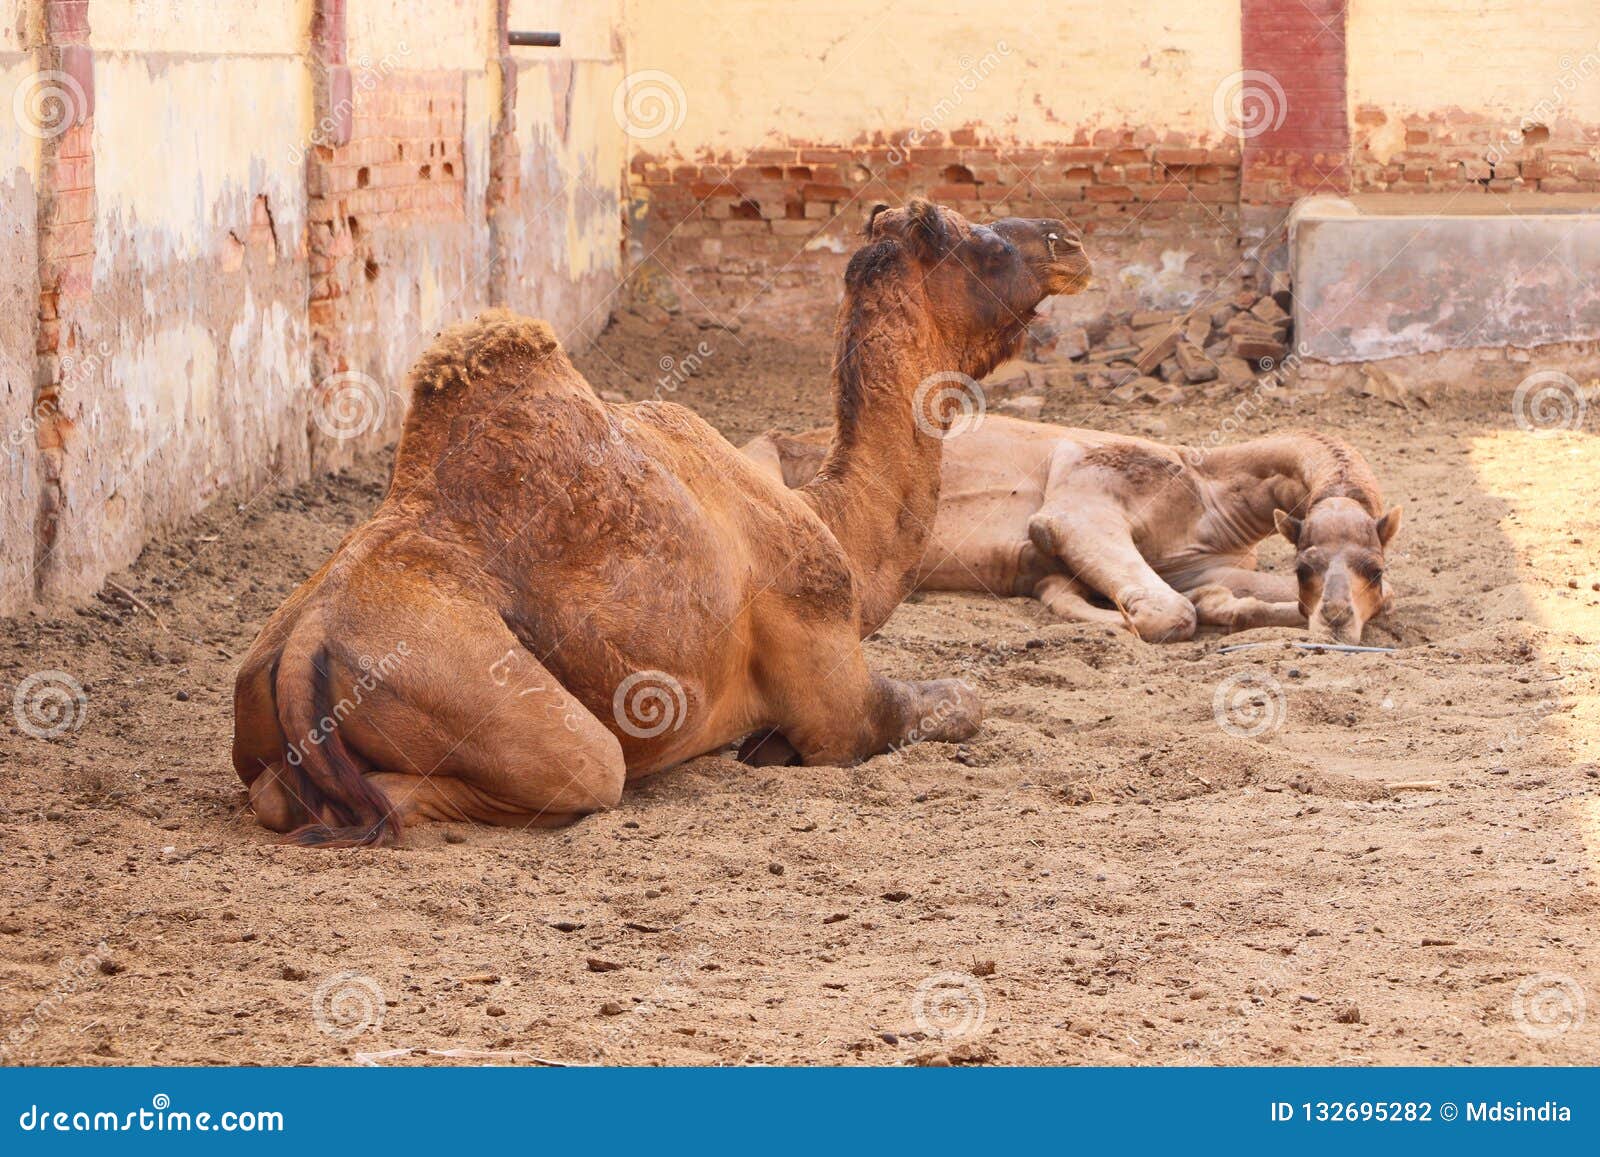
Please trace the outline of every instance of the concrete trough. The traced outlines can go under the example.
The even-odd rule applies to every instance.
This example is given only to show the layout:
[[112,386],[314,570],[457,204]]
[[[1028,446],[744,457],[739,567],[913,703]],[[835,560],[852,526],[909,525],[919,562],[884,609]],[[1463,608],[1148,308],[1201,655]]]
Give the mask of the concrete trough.
[[1429,195],[1377,194],[1304,199],[1289,218],[1296,343],[1303,355],[1331,362],[1361,361],[1451,349],[1538,345],[1600,338],[1600,196],[1556,194],[1496,196],[1485,194]]

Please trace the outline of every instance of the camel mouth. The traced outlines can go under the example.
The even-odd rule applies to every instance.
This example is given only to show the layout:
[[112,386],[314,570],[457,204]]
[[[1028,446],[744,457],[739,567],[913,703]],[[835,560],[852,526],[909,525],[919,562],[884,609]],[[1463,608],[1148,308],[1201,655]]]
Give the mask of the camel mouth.
[[1081,294],[1092,283],[1093,274],[1091,265],[1086,261],[1074,263],[1053,262],[1044,267],[1042,280],[1048,296]]

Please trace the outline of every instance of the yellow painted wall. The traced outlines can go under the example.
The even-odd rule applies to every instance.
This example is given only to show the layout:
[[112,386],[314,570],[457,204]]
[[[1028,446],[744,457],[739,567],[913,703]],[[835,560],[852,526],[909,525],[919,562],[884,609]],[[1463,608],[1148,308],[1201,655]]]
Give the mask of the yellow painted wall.
[[1592,124],[1600,122],[1600,5],[1593,0],[1541,0],[1533,5],[1520,0],[1350,0],[1347,34],[1349,101],[1352,110],[1367,104],[1391,113],[1431,113],[1454,109],[1506,118],[1514,124],[1525,116],[1542,121],[1541,109],[1555,109],[1557,115]]
[[856,0],[702,0],[690,17],[683,4],[664,0],[626,0],[628,71],[654,70],[666,74],[658,90],[681,104],[681,123],[638,141],[639,148],[657,155],[693,157],[704,151],[738,151],[792,140],[852,143],[876,131],[897,135],[933,117],[942,130],[977,125],[988,139],[1041,143],[1070,140],[1078,129],[1133,126],[1172,129],[1199,138],[1220,138],[1212,112],[1215,87],[1241,65],[1239,0],[1189,0],[1183,3],[1109,5],[1096,0],[1018,0],[974,8],[937,0],[904,0],[896,4],[863,4]]
[[346,21],[347,55],[352,68],[374,65],[386,56],[409,57],[405,67],[474,70],[482,70],[493,49],[494,0],[348,0]]
[[304,52],[309,35],[312,0],[252,0],[247,4],[215,0],[90,0],[90,41],[93,48],[135,52],[225,53],[231,56],[292,55]]

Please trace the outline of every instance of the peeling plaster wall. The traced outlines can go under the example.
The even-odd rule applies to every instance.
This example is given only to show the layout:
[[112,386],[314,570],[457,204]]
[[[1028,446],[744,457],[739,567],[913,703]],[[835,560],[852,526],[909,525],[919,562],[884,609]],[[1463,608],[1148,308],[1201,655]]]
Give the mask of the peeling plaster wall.
[[561,30],[562,49],[512,49],[511,56],[516,65],[515,157],[519,181],[510,202],[494,216],[506,268],[500,271],[502,300],[511,308],[548,320],[566,343],[580,345],[596,335],[609,319],[611,298],[620,280],[624,220],[621,198],[627,139],[610,113],[612,95],[624,74],[620,34],[623,0],[511,0],[509,27],[521,30]]
[[[0,117],[41,68],[61,68],[82,93],[57,133],[0,132],[0,258],[12,272],[0,289],[0,615],[43,600],[81,600],[154,535],[225,490],[262,494],[386,444],[402,422],[404,373],[439,328],[498,301],[549,318],[576,345],[603,328],[621,271],[622,129],[603,110],[621,73],[620,1],[519,4],[512,26],[562,29],[567,50],[502,49],[504,0],[147,0],[0,0]],[[352,376],[372,387],[354,400],[337,387]],[[526,71],[520,111],[515,73]]]
[[1532,7],[1509,0],[1357,0],[1350,6],[1348,29],[1348,86],[1355,190],[1450,194],[1600,193],[1600,7],[1591,0],[1550,0]]
[[31,415],[39,297],[36,186],[38,167],[37,140],[15,129],[9,119],[14,95],[26,89],[35,72],[22,0],[0,0],[0,117],[6,117],[0,136],[0,267],[8,272],[0,282],[0,614],[15,613],[32,598],[33,531],[39,503],[36,444]]
[[307,9],[296,2],[223,12],[180,5],[137,12],[110,6],[94,11],[91,39],[95,66],[93,273],[90,300],[73,315],[74,340],[63,354],[64,373],[77,387],[63,398],[61,500],[49,567],[42,572],[45,597],[79,597],[96,588],[103,573],[131,559],[150,535],[193,511],[227,486],[263,487],[305,475],[309,336],[305,307],[305,190],[299,151],[310,125],[309,88],[300,51]]

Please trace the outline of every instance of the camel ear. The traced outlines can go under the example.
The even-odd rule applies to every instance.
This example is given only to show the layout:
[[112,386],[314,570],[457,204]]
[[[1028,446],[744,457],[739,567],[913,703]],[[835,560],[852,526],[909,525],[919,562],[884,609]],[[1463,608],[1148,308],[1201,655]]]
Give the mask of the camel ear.
[[871,236],[878,216],[890,208],[889,204],[878,202],[872,206],[863,228],[863,233],[867,236]]
[[947,235],[942,215],[937,205],[925,198],[915,197],[907,204],[907,239],[916,256],[925,261],[937,261],[945,252]]
[[1280,509],[1274,509],[1274,524],[1277,531],[1282,536],[1292,545],[1298,546],[1299,539],[1302,527],[1302,521]]
[[1397,505],[1376,521],[1376,531],[1380,542],[1385,548],[1400,529],[1402,518],[1402,508]]

